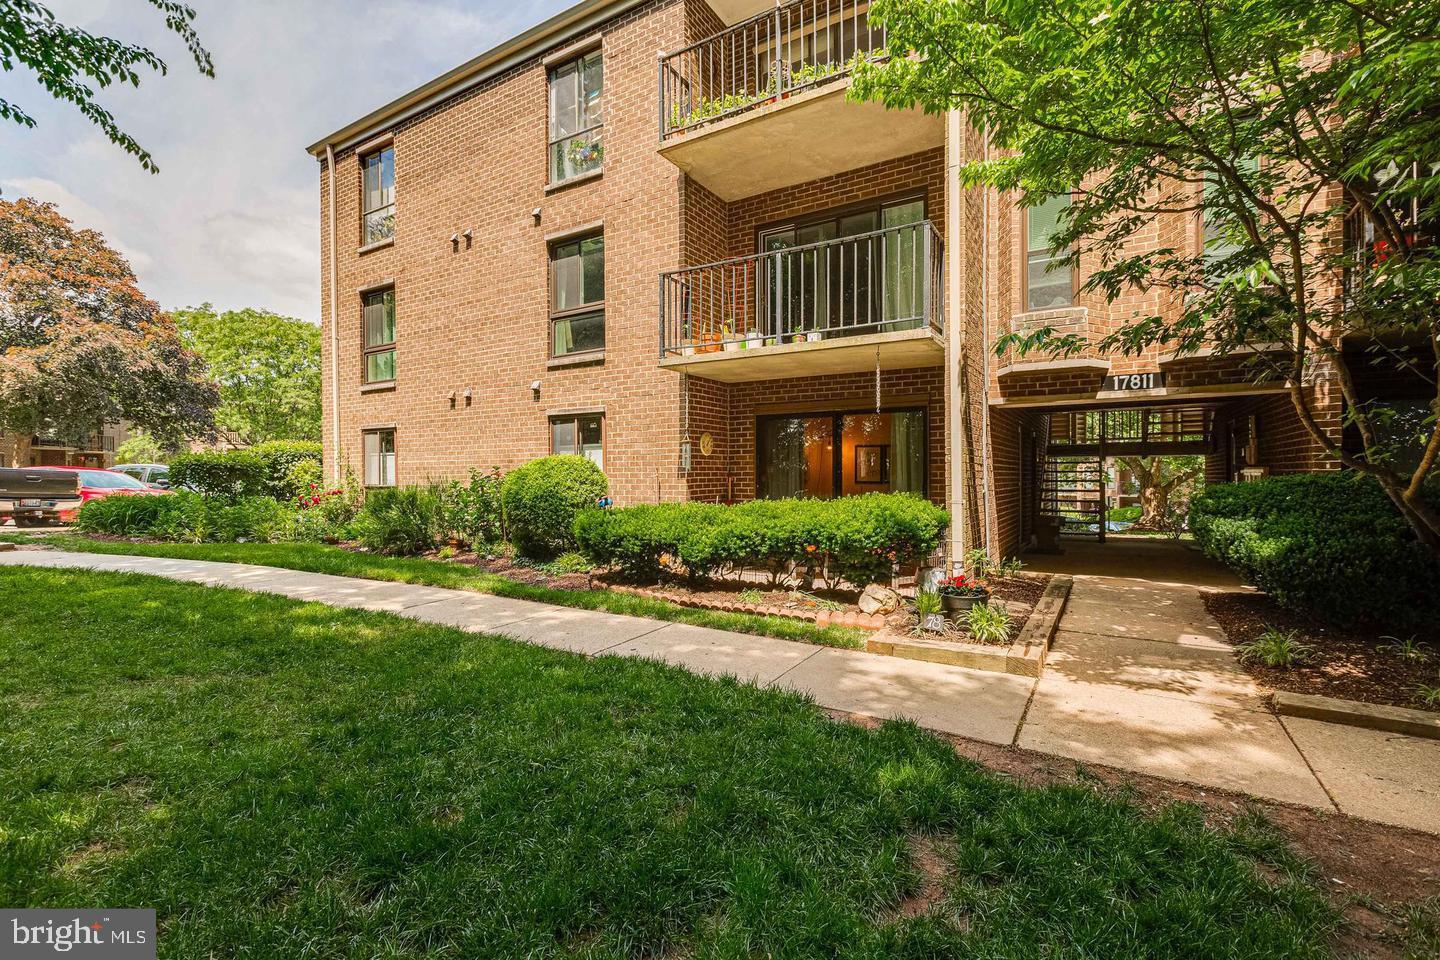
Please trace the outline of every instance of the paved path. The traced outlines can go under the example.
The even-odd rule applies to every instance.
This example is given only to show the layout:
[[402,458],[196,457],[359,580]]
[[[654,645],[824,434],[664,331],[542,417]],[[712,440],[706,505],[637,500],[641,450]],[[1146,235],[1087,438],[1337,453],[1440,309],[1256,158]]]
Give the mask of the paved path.
[[1276,715],[1266,705],[1265,693],[1237,663],[1220,627],[1205,609],[1200,590],[1195,585],[1130,578],[1078,575],[1047,664],[1016,742],[1023,748],[1121,767],[1161,777],[1204,784],[1440,833],[1440,742]]
[[920,725],[967,738],[1022,747],[1259,796],[1440,832],[1440,743],[1305,720],[1280,720],[1264,709],[1258,689],[1234,664],[1217,626],[1205,611],[1195,587],[1100,577],[1078,577],[1046,675],[1037,683],[1025,678],[650,620],[438,588],[349,578],[244,564],[29,550],[0,553],[0,563],[137,572],[208,585],[254,590],[338,606],[380,611],[477,632],[497,633],[545,646],[584,654],[652,657],[705,674],[733,674],[765,686],[803,691],[824,707],[877,717],[906,716]]

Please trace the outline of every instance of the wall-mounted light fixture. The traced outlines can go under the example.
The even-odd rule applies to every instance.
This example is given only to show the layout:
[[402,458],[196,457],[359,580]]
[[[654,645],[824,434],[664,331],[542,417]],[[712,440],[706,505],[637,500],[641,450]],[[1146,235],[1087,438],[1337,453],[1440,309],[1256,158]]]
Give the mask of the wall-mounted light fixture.
[[536,402],[540,399],[541,381],[537,379],[530,384],[530,388],[532,392],[533,398]]
[[540,207],[537,207],[532,210],[531,215],[536,225],[540,223],[542,215],[542,211]]

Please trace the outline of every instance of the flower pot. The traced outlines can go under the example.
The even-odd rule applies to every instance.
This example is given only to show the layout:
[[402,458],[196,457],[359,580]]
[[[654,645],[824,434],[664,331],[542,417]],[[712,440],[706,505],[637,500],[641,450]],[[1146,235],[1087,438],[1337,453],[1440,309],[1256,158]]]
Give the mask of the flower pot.
[[953,616],[968,614],[969,610],[976,605],[988,602],[989,597],[988,593],[983,595],[959,596],[941,595],[942,605],[948,614]]
[[763,342],[761,337],[753,335],[747,337],[742,343],[742,347],[746,349],[752,349],[759,348]]
[[735,352],[744,348],[742,342],[733,340],[724,342],[723,346],[724,352]]

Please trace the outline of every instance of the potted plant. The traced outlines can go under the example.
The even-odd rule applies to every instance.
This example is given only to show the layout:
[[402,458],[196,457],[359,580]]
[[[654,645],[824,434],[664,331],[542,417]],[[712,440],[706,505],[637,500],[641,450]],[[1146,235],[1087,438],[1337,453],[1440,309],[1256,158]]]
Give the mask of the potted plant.
[[765,342],[758,331],[750,330],[746,335],[742,343],[742,349],[753,349],[762,346]]
[[965,575],[961,574],[952,577],[941,579],[936,586],[946,612],[953,616],[967,614],[974,605],[987,603],[991,594],[983,583]]
[[732,322],[727,322],[722,328],[720,338],[723,344],[723,348],[725,352],[732,352],[744,349],[743,341],[736,339],[734,327]]

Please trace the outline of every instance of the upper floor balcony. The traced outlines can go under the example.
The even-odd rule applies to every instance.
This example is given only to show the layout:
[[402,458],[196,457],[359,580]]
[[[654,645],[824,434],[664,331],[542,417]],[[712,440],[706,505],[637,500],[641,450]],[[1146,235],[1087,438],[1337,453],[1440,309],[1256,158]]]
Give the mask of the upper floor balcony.
[[869,0],[792,0],[735,24],[695,44],[659,58],[660,152],[703,186],[729,201],[939,147],[944,143],[944,120],[916,109],[888,110],[879,104],[847,101],[851,70],[858,60],[885,56],[885,29],[868,22]]
[[1110,358],[1094,346],[1100,332],[1092,329],[1090,313],[1086,307],[1064,306],[1015,314],[1002,324],[1001,334],[1014,334],[1027,337],[1048,329],[1052,338],[1073,336],[1084,343],[1079,349],[1060,353],[1040,347],[1023,354],[1011,347],[1002,354],[996,374],[1002,378],[1023,374],[1050,372],[1090,372],[1100,375],[1108,373],[1111,366]]
[[940,235],[929,220],[920,221],[797,245],[793,236],[769,242],[762,253],[667,272],[660,276],[660,365],[724,383],[834,374],[938,365],[943,362],[944,290],[943,250]]

